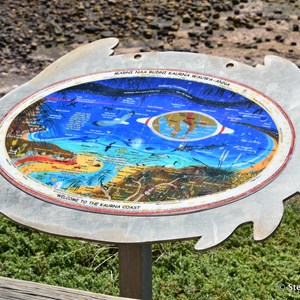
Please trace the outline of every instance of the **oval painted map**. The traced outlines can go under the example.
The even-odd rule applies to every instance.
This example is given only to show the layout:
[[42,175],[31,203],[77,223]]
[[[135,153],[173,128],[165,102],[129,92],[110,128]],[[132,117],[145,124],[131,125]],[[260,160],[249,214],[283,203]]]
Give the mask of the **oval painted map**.
[[292,125],[287,116],[275,102],[255,90],[237,83],[206,75],[170,70],[139,70],[106,72],[63,81],[42,90],[22,101],[9,112],[1,122],[1,172],[12,183],[33,196],[51,203],[82,210],[123,215],[154,215],[190,212],[216,207],[239,199],[257,191],[275,178],[283,169],[292,153],[294,142],[294,133]]

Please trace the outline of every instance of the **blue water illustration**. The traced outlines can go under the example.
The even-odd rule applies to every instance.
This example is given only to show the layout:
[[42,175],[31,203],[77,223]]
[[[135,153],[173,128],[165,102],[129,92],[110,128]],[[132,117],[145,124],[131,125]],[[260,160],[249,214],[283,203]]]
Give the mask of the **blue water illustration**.
[[[100,171],[83,174],[49,172],[31,172],[31,177],[50,186],[67,189],[77,180],[83,185],[92,186],[98,184],[105,185],[114,179],[120,171],[126,167],[160,167],[178,169],[196,166],[202,166],[236,172],[248,169],[267,158],[276,150],[278,130],[271,116],[257,104],[241,95],[217,86],[193,81],[171,78],[142,77],[116,78],[86,83],[61,90],[44,97],[34,123],[44,128],[28,134],[28,141],[50,143],[75,154],[82,153],[92,154],[104,164]],[[181,121],[176,124],[180,129],[174,135],[174,130],[163,115],[181,111],[202,113],[219,122],[205,126],[195,126],[192,131],[189,123]],[[142,118],[153,118],[160,116],[159,131],[163,136],[156,134],[149,126],[138,121]],[[230,128],[230,133],[222,133],[222,128]],[[174,136],[178,140],[171,140]]]

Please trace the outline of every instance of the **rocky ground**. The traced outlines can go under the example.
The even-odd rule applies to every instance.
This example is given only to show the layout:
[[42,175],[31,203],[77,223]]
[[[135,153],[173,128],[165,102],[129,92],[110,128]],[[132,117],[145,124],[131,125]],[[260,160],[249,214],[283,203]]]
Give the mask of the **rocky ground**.
[[151,51],[179,51],[196,52],[228,57],[252,65],[263,62],[264,55],[277,55],[289,59],[300,67],[300,0],[264,0],[260,1],[240,0],[203,0],[92,0],[88,1],[60,0],[0,0],[0,97],[13,88],[31,78],[56,59],[67,52],[81,45],[102,38],[114,36],[121,40],[115,54],[128,52]]

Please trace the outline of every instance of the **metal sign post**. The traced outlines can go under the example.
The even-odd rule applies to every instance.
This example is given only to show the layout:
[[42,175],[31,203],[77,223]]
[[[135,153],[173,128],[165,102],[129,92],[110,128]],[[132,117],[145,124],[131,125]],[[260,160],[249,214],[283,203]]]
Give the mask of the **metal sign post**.
[[151,242],[201,237],[194,248],[198,250],[208,249],[224,241],[241,223],[254,222],[254,240],[264,240],[276,229],[283,215],[283,200],[300,190],[294,180],[299,174],[300,158],[296,155],[298,148],[300,78],[298,68],[289,61],[273,56],[265,57],[265,64],[254,68],[228,59],[191,53],[176,52],[131,54],[111,56],[118,40],[109,38],[80,47],[55,62],[33,79],[1,99],[0,156],[0,212],[13,220],[36,229],[58,235],[118,244],[120,263],[120,288],[122,296],[151,299]]

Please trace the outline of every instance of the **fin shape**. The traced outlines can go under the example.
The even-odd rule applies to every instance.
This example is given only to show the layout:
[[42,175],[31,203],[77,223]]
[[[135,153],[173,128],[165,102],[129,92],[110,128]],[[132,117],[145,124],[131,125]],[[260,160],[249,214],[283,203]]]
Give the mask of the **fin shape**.
[[[274,201],[271,207],[267,208],[273,211],[273,213],[271,213],[265,214],[266,217],[257,216],[257,218],[253,220],[253,236],[255,241],[260,241],[265,239],[271,235],[277,228],[280,224],[284,211],[284,206],[282,201]],[[261,210],[260,213],[264,214],[264,210]]]

